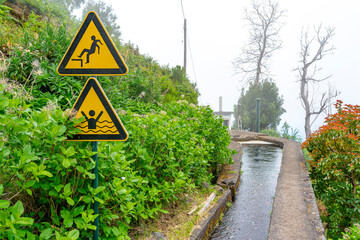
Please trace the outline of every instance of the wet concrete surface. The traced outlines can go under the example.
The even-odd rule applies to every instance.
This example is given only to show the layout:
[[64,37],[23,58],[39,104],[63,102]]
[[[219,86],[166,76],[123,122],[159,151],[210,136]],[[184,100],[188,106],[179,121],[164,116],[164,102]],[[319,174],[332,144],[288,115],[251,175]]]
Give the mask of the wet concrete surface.
[[[234,130],[229,133],[233,141],[228,148],[235,149],[240,153],[233,156],[234,164],[224,167],[221,173],[217,184],[227,189],[231,189],[233,195],[236,191],[237,180],[240,180],[239,171],[241,164],[241,146],[235,142],[263,141],[271,143],[283,149],[280,172],[278,176],[269,229],[267,240],[326,240],[315,197],[314,192],[311,186],[311,182],[305,164],[305,160],[298,142],[280,138],[266,136],[265,134]],[[224,206],[220,204],[215,204],[216,212],[213,208],[209,212],[209,216],[196,227],[201,229],[196,231],[190,238],[192,240],[202,240],[209,239],[213,226],[217,224],[216,218],[222,219],[219,209],[224,209]],[[223,238],[224,239],[255,239],[254,235],[248,238],[237,238],[234,234]],[[234,196],[229,196],[227,203],[230,203]],[[211,222],[211,224],[206,223]]]
[[213,240],[238,239],[252,239],[257,240],[266,239],[267,237],[276,185],[281,163],[282,153],[281,148],[270,146],[247,146],[243,147],[242,166],[243,173],[241,179],[233,205],[224,216],[222,222],[215,231],[211,238]]

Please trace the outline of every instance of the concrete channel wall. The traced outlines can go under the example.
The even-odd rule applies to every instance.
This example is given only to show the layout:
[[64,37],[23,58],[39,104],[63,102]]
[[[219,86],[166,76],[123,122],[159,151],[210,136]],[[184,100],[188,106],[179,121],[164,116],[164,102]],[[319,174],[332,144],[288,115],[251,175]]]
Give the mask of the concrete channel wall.
[[258,140],[267,142],[283,148],[283,153],[282,162],[278,178],[268,234],[268,240],[312,240],[325,239],[324,232],[315,197],[306,167],[304,158],[300,147],[297,142],[279,138],[270,137],[264,134],[242,131],[230,131],[232,141],[228,148],[239,151],[233,157],[234,164],[223,167],[222,171],[217,181],[217,185],[225,189],[223,194],[212,207],[209,209],[205,218],[193,231],[190,237],[191,240],[204,240],[209,238],[215,227],[219,224],[221,217],[226,211],[228,207],[227,203],[233,201],[240,181],[241,173],[241,160],[242,150],[239,142],[253,141]]

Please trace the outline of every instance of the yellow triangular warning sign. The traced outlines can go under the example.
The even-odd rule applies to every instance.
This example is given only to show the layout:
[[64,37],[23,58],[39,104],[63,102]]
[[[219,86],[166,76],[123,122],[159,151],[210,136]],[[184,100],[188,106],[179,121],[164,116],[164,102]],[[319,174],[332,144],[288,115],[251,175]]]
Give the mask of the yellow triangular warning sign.
[[98,75],[127,75],[128,69],[126,65],[112,41],[105,29],[100,20],[95,12],[89,12],[69,47],[58,67],[57,71],[59,75],[70,75],[74,76],[83,75],[89,75],[93,76]]
[[98,82],[95,78],[89,78],[77,100],[71,112],[75,114],[75,118],[86,117],[83,121],[75,127],[82,131],[67,140],[84,141],[127,141],[128,135],[120,120]]

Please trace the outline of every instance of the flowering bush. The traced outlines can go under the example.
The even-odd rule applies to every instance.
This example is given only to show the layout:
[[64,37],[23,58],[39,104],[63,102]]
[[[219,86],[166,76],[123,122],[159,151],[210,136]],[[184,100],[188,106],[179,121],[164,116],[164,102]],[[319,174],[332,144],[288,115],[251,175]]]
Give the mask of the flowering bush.
[[359,190],[360,180],[360,134],[360,106],[356,105],[343,105],[343,101],[338,101],[335,105],[337,110],[336,114],[329,115],[325,120],[325,124],[314,133],[303,143],[303,147],[309,151],[311,158],[309,161],[310,174],[315,192],[318,198],[325,204],[326,210],[322,217],[323,221],[327,222],[329,236],[334,238],[341,237],[341,231],[353,224],[360,221],[360,194]]

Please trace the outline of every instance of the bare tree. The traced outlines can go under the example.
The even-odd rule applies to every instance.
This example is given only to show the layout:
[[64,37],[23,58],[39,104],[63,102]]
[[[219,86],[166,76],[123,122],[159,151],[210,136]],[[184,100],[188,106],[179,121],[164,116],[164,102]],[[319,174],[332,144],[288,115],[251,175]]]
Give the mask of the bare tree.
[[[330,43],[334,35],[335,28],[329,27],[323,29],[322,25],[320,25],[316,28],[314,28],[314,35],[310,37],[308,30],[302,31],[300,43],[301,44],[300,59],[300,65],[297,69],[299,75],[300,89],[300,98],[302,105],[305,110],[305,132],[307,139],[311,134],[311,126],[321,113],[325,112],[331,103],[330,101],[340,94],[333,88],[318,94],[320,87],[320,83],[330,78],[331,75],[321,78],[316,76],[321,69],[315,64],[329,54],[332,54],[335,48]],[[315,45],[318,47],[313,51],[310,49]]]
[[286,12],[280,9],[279,4],[272,0],[262,1],[253,1],[250,9],[245,9],[245,19],[248,23],[250,27],[250,36],[249,43],[243,48],[239,57],[235,59],[233,63],[236,72],[243,75],[243,79],[248,83],[253,82],[257,85],[263,79],[263,75],[268,76],[269,74],[269,60],[274,52],[282,47],[282,42],[279,37],[279,31],[283,25],[280,21]]

